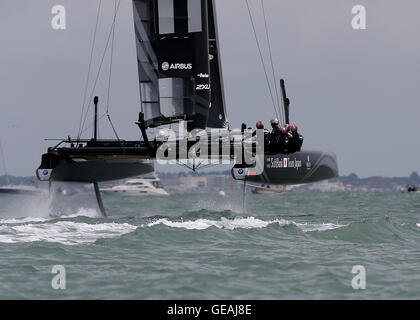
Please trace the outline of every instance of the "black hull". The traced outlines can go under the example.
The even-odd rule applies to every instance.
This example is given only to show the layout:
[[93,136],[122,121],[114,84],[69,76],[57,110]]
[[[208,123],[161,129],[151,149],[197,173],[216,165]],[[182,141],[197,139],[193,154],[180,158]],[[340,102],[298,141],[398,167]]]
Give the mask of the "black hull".
[[291,154],[280,154],[272,155],[266,154],[264,158],[264,170],[262,174],[256,174],[256,170],[250,168],[246,168],[236,165],[232,170],[233,177],[237,180],[245,180],[254,183],[272,185],[292,185],[310,183],[335,178],[339,176],[338,166],[335,154],[330,152],[308,150]]
[[[38,179],[46,181],[62,181],[91,183],[117,180],[150,173],[154,170],[152,161],[156,159],[157,150],[159,146],[154,144],[148,147],[142,142],[125,142],[123,146],[107,141],[93,143],[82,148],[60,148],[50,149],[48,153],[43,156],[42,163],[37,171]],[[336,157],[332,152],[307,150],[291,154],[279,154],[273,155],[265,153],[262,167],[259,171],[242,164],[235,164],[232,173],[236,180],[245,180],[259,184],[276,185],[293,185],[314,182],[338,177],[338,167]],[[178,141],[171,145],[171,149],[176,150],[176,160],[185,159],[180,152],[180,146]],[[228,158],[232,161],[238,161],[235,157],[236,144],[231,143]],[[257,152],[255,144],[252,149],[244,154],[247,159]],[[225,159],[224,155],[220,154],[212,157],[220,160]],[[196,142],[188,142],[188,150]],[[222,149],[221,142],[215,142],[220,143],[219,147],[220,153]],[[209,150],[213,149],[209,140]]]
[[43,180],[69,182],[78,182],[91,183],[117,180],[150,173],[154,171],[154,167],[152,161],[131,159],[113,160],[92,160],[79,162],[68,159],[62,159],[53,169],[49,177],[43,177],[43,169],[40,168],[37,173],[39,179]]

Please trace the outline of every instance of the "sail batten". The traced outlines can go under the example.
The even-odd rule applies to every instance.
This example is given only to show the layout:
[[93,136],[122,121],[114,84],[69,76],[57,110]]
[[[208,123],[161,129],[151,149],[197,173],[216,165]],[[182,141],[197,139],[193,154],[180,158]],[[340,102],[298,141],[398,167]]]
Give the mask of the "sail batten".
[[217,38],[214,13],[212,0],[133,0],[133,6],[141,102],[141,107],[147,127],[155,127],[187,119],[189,129],[212,127],[225,127],[226,121],[223,92],[217,41],[213,40]]

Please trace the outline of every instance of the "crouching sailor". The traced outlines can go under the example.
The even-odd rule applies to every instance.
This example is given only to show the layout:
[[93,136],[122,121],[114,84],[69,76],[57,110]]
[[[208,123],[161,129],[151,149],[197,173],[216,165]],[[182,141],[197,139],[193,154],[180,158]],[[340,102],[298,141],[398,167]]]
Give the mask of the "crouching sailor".
[[258,130],[263,130],[264,134],[264,144],[265,148],[269,145],[270,135],[268,131],[264,127],[264,125],[262,121],[258,121],[256,124],[256,130],[252,133],[252,137],[256,136]]
[[276,119],[271,120],[272,131],[270,134],[269,149],[270,154],[285,153],[287,152],[287,146],[288,142],[287,131],[286,127],[279,128],[279,121],[276,117]]
[[288,144],[287,148],[289,153],[301,152],[301,146],[302,148],[304,138],[303,137],[298,131],[298,126],[296,125],[292,125],[294,126],[291,126],[289,131],[288,134],[289,138],[288,139]]

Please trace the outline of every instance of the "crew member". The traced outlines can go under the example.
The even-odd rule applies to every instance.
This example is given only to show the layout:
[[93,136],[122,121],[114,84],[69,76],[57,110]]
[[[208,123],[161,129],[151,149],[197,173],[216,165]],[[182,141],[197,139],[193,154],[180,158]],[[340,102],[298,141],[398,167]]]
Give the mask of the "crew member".
[[265,130],[264,129],[264,125],[262,121],[257,121],[256,126],[257,131],[259,129]]
[[303,136],[299,134],[297,125],[293,125],[290,130],[289,135],[290,136],[288,140],[288,151],[291,153],[300,152],[303,142]]
[[257,130],[263,130],[264,134],[264,143],[265,147],[267,147],[270,139],[268,130],[264,129],[264,125],[262,121],[258,121],[256,124],[256,130],[253,132],[252,137],[256,136],[257,134]]
[[271,139],[274,140],[277,135],[280,134],[279,121],[277,118],[271,120],[271,125],[272,129],[271,134]]
[[282,153],[286,153],[287,151],[287,145],[288,141],[287,136],[287,131],[285,127],[280,128],[279,125],[279,121],[276,117],[276,119],[271,120],[272,131],[270,135],[270,137],[269,150],[271,154]]

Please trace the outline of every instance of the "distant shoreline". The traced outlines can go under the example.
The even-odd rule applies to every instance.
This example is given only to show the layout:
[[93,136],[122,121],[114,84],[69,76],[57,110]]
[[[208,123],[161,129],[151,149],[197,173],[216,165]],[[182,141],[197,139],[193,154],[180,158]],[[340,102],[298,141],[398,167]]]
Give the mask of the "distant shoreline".
[[[354,173],[347,176],[342,176],[331,180],[299,186],[291,186],[292,192],[359,192],[363,193],[370,192],[397,192],[404,191],[405,185],[420,186],[420,176],[414,171],[409,177],[384,177],[376,176],[364,178],[360,178]],[[187,172],[171,173],[157,172],[158,175],[165,189],[172,194],[216,194],[221,191],[228,193],[238,193],[242,192],[243,184],[232,180],[229,170],[221,172]],[[11,185],[35,185],[44,188],[48,186],[48,182],[39,182],[35,176],[22,177],[8,176]],[[4,186],[8,185],[6,177],[4,175],[0,177],[0,186]],[[100,183],[105,186],[109,184],[115,184],[115,182]]]

